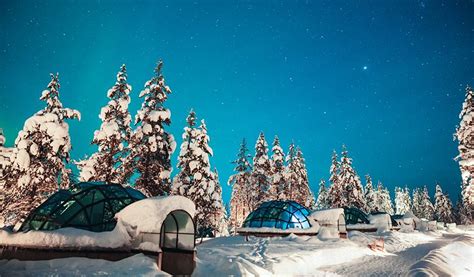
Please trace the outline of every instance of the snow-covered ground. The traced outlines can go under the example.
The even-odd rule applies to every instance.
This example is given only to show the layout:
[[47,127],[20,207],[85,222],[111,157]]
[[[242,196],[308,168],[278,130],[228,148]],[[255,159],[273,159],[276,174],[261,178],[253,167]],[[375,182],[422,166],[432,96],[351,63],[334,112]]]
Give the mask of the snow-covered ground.
[[80,258],[69,258],[41,261],[22,261],[14,260],[8,261],[4,260],[0,260],[0,276],[50,276],[165,276],[170,275],[159,270],[154,260],[142,254],[140,254],[115,262],[96,259]]
[[[321,240],[316,237],[300,236],[291,235],[285,238],[263,238],[249,237],[248,241],[243,237],[218,238],[205,242],[198,246],[198,262],[194,275],[198,276],[251,275],[276,275],[347,276],[398,276],[403,275],[410,271],[416,262],[424,260],[426,255],[433,255],[431,251],[441,251],[436,256],[447,257],[443,266],[443,275],[465,276],[472,276],[474,272],[471,264],[474,260],[474,232],[460,232],[456,233],[436,232],[388,232],[377,234],[371,234],[354,231],[349,233],[349,239],[339,239]],[[367,245],[377,239],[384,239],[384,251],[371,251]],[[419,266],[428,273],[430,269],[425,263]],[[463,256],[463,259],[450,259],[457,256]]]
[[[246,238],[241,236],[216,238],[205,241],[197,247],[197,267],[193,275],[198,276],[226,276],[231,275],[240,276],[299,275],[322,276],[390,276],[425,274],[436,274],[442,276],[474,276],[474,231],[462,231],[457,229],[449,232],[405,232],[363,233],[355,231],[349,233],[349,239],[326,239],[315,237],[291,235],[287,237],[262,238],[252,237]],[[112,275],[157,276],[165,274],[158,270],[152,259],[140,254],[118,262],[112,262],[82,258],[71,258],[46,261],[27,262],[11,261],[0,261],[0,276],[28,276]],[[366,246],[377,239],[384,239],[385,251],[373,251]]]

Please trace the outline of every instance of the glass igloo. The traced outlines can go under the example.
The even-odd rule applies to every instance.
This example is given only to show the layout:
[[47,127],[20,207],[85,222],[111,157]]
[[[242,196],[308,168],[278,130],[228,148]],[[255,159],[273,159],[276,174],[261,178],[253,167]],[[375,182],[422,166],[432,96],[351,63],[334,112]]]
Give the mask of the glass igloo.
[[284,230],[297,228],[302,229],[307,229],[311,227],[307,216],[310,214],[310,210],[294,201],[283,201],[275,200],[262,203],[259,207],[248,215],[243,224],[242,228],[259,228],[264,227],[281,229]]
[[38,230],[52,230],[67,227],[72,227],[96,232],[112,230],[116,226],[115,214],[126,206],[136,201],[146,198],[142,193],[135,189],[117,184],[91,183],[79,183],[71,190],[60,190],[55,193],[37,208],[32,211],[21,227],[19,231]]
[[362,211],[356,208],[352,207],[346,207],[344,208],[345,220],[346,224],[369,224],[370,222],[366,214]]

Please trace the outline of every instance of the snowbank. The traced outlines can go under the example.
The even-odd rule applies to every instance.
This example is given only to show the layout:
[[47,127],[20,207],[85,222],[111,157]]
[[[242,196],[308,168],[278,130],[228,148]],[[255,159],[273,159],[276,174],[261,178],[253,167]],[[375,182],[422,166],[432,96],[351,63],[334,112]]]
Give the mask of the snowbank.
[[451,243],[439,249],[432,251],[421,260],[410,267],[409,276],[472,276],[474,269],[474,238],[466,236],[462,236]]
[[416,232],[404,233],[406,232],[397,232],[391,231],[380,233],[365,233],[357,231],[350,231],[348,234],[348,238],[352,241],[362,246],[366,246],[370,243],[377,239],[383,239],[384,243],[385,251],[388,253],[397,253],[418,245],[430,242],[436,239],[441,236],[441,234]]
[[344,217],[344,209],[340,208],[334,208],[332,209],[325,209],[321,210],[313,211],[308,217],[312,218],[320,223],[320,225],[324,225],[329,224],[331,225],[336,224],[336,226],[341,215]]
[[0,245],[5,245],[29,247],[56,248],[76,248],[78,247],[83,249],[102,248],[124,248],[130,246],[131,236],[126,226],[125,226],[119,222],[113,230],[109,232],[93,232],[85,230],[73,228],[64,228],[52,231],[34,231],[13,233],[5,230],[0,230]]
[[121,276],[170,276],[167,273],[160,271],[157,267],[155,260],[141,254],[136,255],[116,262],[96,259],[80,258],[69,258],[40,261],[36,261],[0,260],[0,276],[93,276],[98,275]]

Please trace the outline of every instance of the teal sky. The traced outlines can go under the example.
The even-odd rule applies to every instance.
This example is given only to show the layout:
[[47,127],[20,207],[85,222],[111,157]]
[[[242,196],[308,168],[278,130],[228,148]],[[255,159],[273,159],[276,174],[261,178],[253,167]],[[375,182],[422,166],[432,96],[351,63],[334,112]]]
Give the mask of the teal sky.
[[130,110],[134,116],[142,101],[137,97],[146,80],[151,77],[157,60],[164,59],[164,75],[173,92],[166,104],[172,113],[172,124],[168,130],[175,135],[179,144],[187,113],[193,107],[199,117],[206,120],[215,155],[210,162],[219,172],[225,200],[230,198],[230,188],[225,184],[234,167],[229,163],[235,158],[241,139],[246,137],[252,150],[259,132],[264,131],[270,144],[275,134],[279,135],[285,151],[292,140],[301,147],[305,156],[312,188],[316,191],[319,179],[328,177],[331,151],[346,143],[359,175],[371,174],[374,180],[381,180],[387,187],[428,185],[432,194],[438,180],[454,199],[459,191],[460,176],[458,165],[453,159],[457,154],[457,146],[452,137],[463,100],[465,85],[474,83],[473,67],[474,59],[474,5],[471,1],[227,1],[3,1],[0,5],[0,126],[6,134],[8,145],[12,145],[25,120],[44,106],[38,97],[49,81],[49,72],[60,72],[61,98],[64,106],[81,110],[81,122],[69,122],[73,146],[72,159],[79,159],[96,150],[90,143],[94,130],[100,126],[98,115],[101,107],[107,103],[106,92],[115,82],[115,76],[122,62],[127,65],[129,81],[133,88]]

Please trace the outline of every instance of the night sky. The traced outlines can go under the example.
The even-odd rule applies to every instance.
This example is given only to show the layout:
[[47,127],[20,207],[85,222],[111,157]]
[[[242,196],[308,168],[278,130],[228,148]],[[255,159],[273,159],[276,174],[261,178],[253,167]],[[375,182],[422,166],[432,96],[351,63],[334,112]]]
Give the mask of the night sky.
[[[106,92],[115,83],[115,76],[123,62],[127,65],[129,81],[133,88],[130,110],[133,117],[142,102],[138,95],[146,80],[150,79],[157,61],[163,58],[165,79],[173,91],[165,105],[172,111],[172,124],[168,130],[175,135],[179,146],[187,112],[193,107],[199,117],[206,120],[214,154],[210,164],[219,171],[225,202],[230,198],[230,189],[226,182],[233,169],[231,162],[237,153],[241,139],[246,138],[252,151],[259,132],[263,130],[269,143],[278,135],[286,151],[292,139],[301,147],[306,158],[311,186],[316,193],[320,178],[328,179],[331,151],[346,143],[357,171],[361,176],[370,173],[375,181],[381,180],[387,187],[427,185],[433,195],[435,182],[440,182],[453,199],[457,198],[460,181],[459,167],[453,159],[457,154],[457,144],[453,137],[467,84],[474,84],[474,3],[470,1],[282,1],[228,2],[154,1],[15,1],[0,0],[0,125],[6,135],[10,147],[26,119],[45,105],[38,98],[50,80],[49,72],[60,72],[61,100],[64,106],[81,110],[81,122],[69,121],[73,146],[72,159],[79,159],[97,150],[90,143],[94,132],[101,125],[98,116],[101,107],[107,103]],[[171,161],[176,165],[177,152]]]

